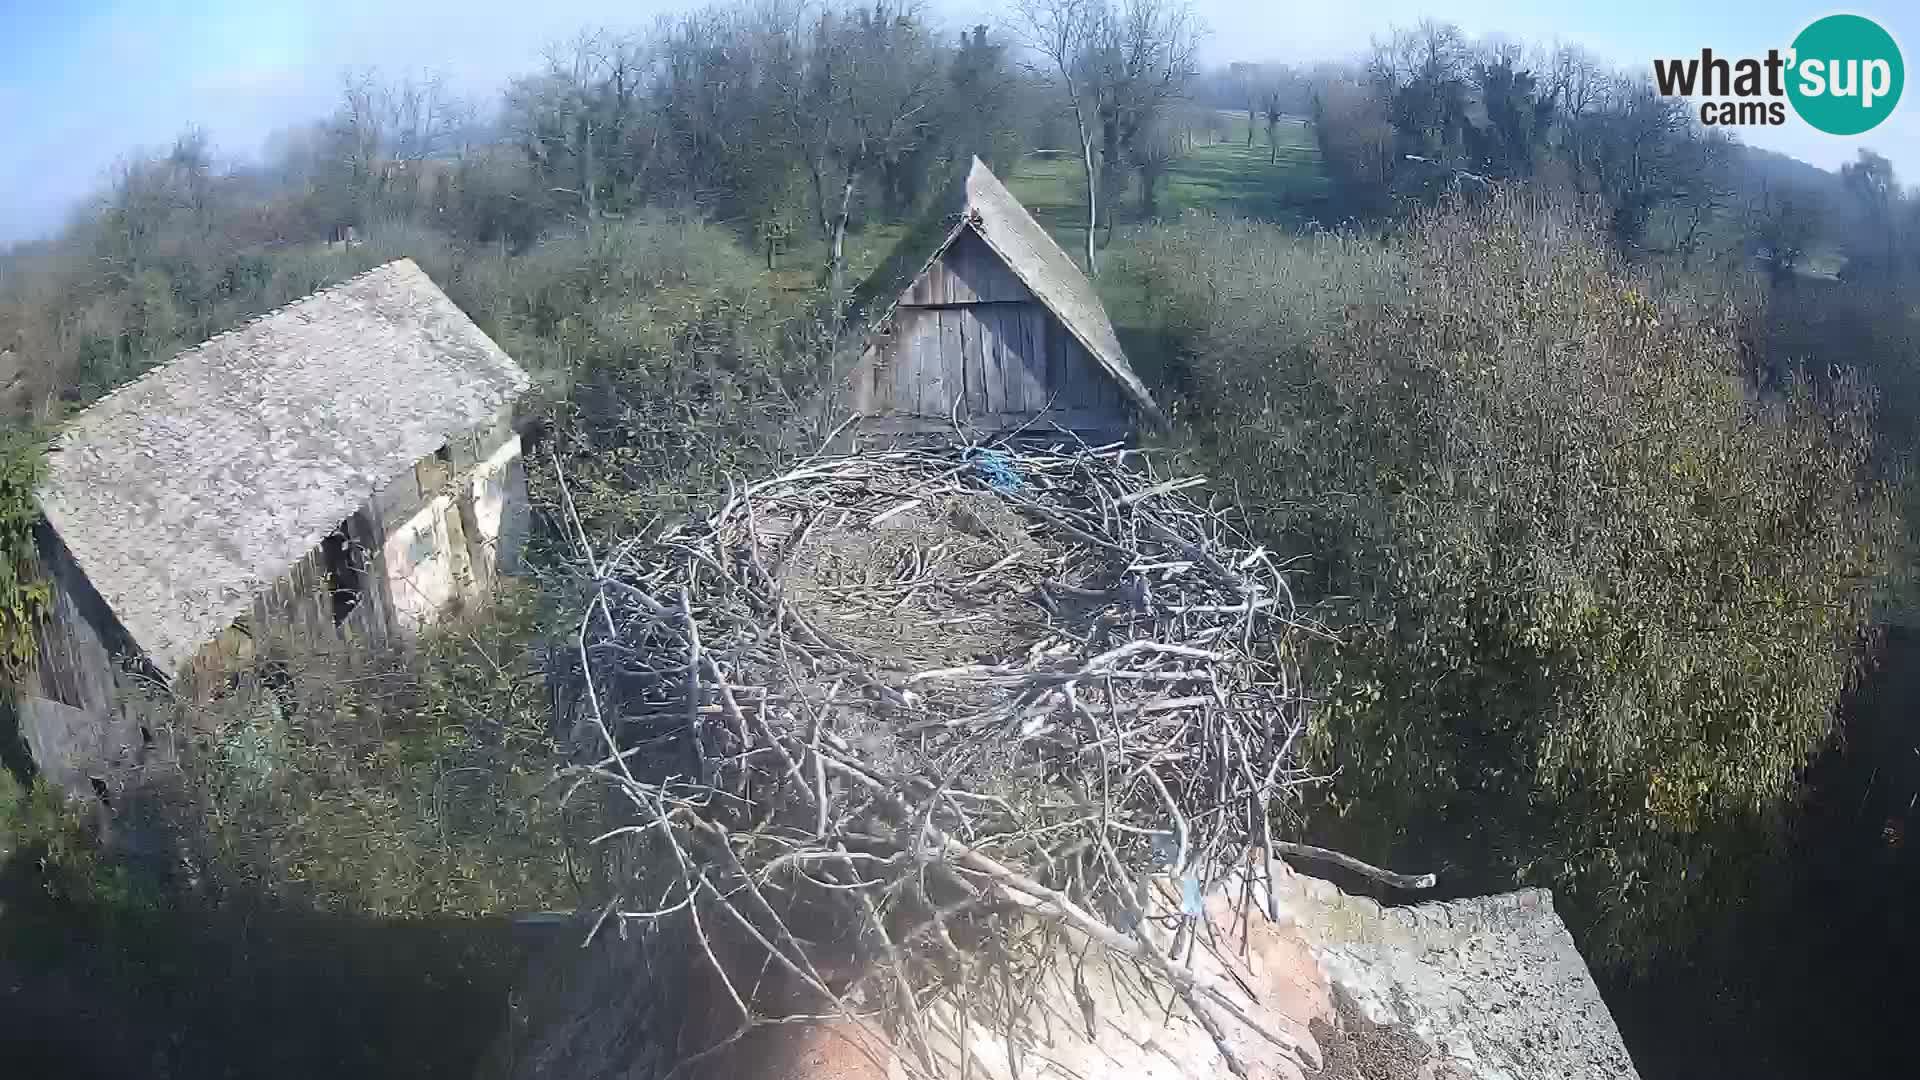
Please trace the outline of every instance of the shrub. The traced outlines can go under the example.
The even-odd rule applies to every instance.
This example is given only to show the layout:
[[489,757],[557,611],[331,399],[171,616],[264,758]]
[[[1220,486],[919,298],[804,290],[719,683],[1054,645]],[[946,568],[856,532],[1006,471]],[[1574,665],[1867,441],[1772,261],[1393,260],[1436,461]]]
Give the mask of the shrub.
[[802,402],[819,378],[817,340],[805,299],[790,299],[770,288],[760,264],[722,228],[675,215],[651,213],[591,235],[556,238],[501,271],[501,293],[510,297],[511,314],[502,318],[508,351],[536,354],[556,377],[555,438],[583,517],[600,533],[621,534],[634,522],[685,509],[701,497],[724,489],[728,476],[759,469],[792,438]]
[[[32,878],[49,899],[104,916],[134,919],[161,908],[164,900],[151,884],[102,854],[79,806],[41,780],[23,782],[9,769],[0,767],[0,878],[18,873],[22,863],[33,867]],[[18,943],[7,940],[14,935],[0,931],[0,959]]]
[[1775,286],[1768,298],[1765,340],[1766,377],[1772,379],[1841,370],[1856,374],[1875,390],[1875,472],[1894,487],[1905,526],[1902,551],[1877,607],[1876,622],[1913,625],[1920,620],[1920,479],[1909,465],[1920,458],[1920,310],[1901,289],[1794,279]]
[[40,442],[30,433],[0,432],[0,692],[5,692],[33,659],[35,647],[35,629],[49,599],[49,588],[40,576],[33,529],[40,516],[34,496],[45,463]]
[[[576,868],[566,848],[568,814],[592,816],[590,799],[561,808],[564,786],[553,783],[560,760],[550,734],[539,656],[536,597],[526,588],[508,588],[488,607],[427,631],[416,652],[373,654],[349,648],[277,651],[243,675],[221,700],[188,707],[181,724],[198,742],[186,763],[196,817],[204,819],[211,886],[246,890],[335,912],[379,917],[499,914],[573,905]],[[191,818],[183,824],[190,835],[201,823]]]
[[1306,556],[1303,576],[1341,632],[1318,672],[1325,693],[1309,747],[1333,778],[1326,804],[1344,838],[1406,857],[1559,886],[1605,960],[1638,960],[1693,936],[1708,898],[1723,912],[1751,882],[1743,856],[1764,854],[1767,822],[1828,725],[1867,614],[1867,587],[1882,567],[1888,537],[1885,493],[1868,478],[1868,397],[1849,378],[1757,394],[1743,377],[1737,312],[1720,297],[1655,293],[1617,263],[1588,214],[1512,191],[1481,207],[1423,214],[1396,241],[1293,240],[1267,228],[1194,221],[1143,239],[1130,260],[1185,368],[1189,439],[1241,488],[1257,525]]

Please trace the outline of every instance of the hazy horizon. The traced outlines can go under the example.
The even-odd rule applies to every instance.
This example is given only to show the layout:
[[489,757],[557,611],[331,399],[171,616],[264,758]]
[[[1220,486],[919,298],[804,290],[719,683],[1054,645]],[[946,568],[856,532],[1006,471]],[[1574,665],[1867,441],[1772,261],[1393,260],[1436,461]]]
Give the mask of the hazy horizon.
[[[318,119],[333,109],[343,71],[374,67],[390,75],[431,70],[490,114],[507,79],[537,67],[543,48],[588,27],[642,28],[657,16],[696,5],[649,0],[637,5],[575,0],[509,7],[491,0],[430,0],[401,7],[357,0],[280,6],[212,0],[189,12],[131,3],[78,3],[54,13],[14,0],[0,0],[0,113],[10,120],[0,144],[0,245],[46,235],[104,181],[112,165],[132,153],[162,147],[191,126],[205,131],[223,161],[254,161],[273,132]],[[1457,23],[1473,38],[1499,34],[1525,43],[1578,43],[1618,67],[1647,67],[1655,57],[1688,55],[1707,45],[1726,55],[1751,55],[1788,44],[1801,27],[1831,8],[1774,0],[1682,6],[1633,0],[1580,11],[1548,10],[1516,0],[1389,0],[1359,12],[1318,6],[1289,9],[1241,0],[1194,0],[1211,30],[1203,55],[1209,66],[1235,60],[1304,63],[1352,59],[1389,28],[1430,17]],[[1888,156],[1909,180],[1920,180],[1920,106],[1905,99],[1888,122],[1862,138],[1826,137],[1793,117],[1785,128],[1738,128],[1743,141],[1832,169],[1866,146]],[[1850,9],[1878,20],[1903,43],[1920,40],[1920,11],[1867,2]],[[999,20],[1006,7],[937,0],[929,9],[952,28]]]

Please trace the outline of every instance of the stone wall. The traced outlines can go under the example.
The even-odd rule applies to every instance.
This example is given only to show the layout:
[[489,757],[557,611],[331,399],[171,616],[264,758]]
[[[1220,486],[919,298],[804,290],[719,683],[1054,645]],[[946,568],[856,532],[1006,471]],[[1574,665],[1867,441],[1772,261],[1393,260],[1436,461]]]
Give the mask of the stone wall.
[[1609,1010],[1546,890],[1534,889],[1462,900],[1392,907],[1345,893],[1325,880],[1289,873],[1278,890],[1282,916],[1311,944],[1331,983],[1369,1024],[1405,1028],[1425,1046],[1433,1076],[1489,1080],[1632,1080],[1637,1075]]

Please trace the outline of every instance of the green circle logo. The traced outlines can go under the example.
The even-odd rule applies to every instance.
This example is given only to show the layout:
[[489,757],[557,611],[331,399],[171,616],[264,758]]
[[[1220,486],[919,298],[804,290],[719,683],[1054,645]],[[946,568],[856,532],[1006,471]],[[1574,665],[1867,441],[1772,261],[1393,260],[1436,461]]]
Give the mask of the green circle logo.
[[1898,46],[1888,32],[1871,20],[1855,14],[1825,16],[1806,27],[1794,40],[1792,66],[1788,81],[1788,96],[1800,117],[1818,130],[1835,135],[1856,135],[1870,130],[1889,116],[1900,98],[1904,83],[1904,67]]

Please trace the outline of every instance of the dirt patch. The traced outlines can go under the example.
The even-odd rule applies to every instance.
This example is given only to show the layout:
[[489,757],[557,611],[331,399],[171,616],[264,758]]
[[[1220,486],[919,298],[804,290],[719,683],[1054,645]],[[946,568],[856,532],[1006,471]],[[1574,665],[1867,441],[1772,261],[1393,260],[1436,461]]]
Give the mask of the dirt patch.
[[1323,1070],[1317,1075],[1323,1080],[1452,1080],[1456,1072],[1435,1060],[1435,1055],[1406,1024],[1376,1024],[1363,1016],[1349,995],[1334,986],[1333,992],[1338,1020],[1337,1027],[1318,1017],[1312,1021],[1311,1031],[1323,1054]]

